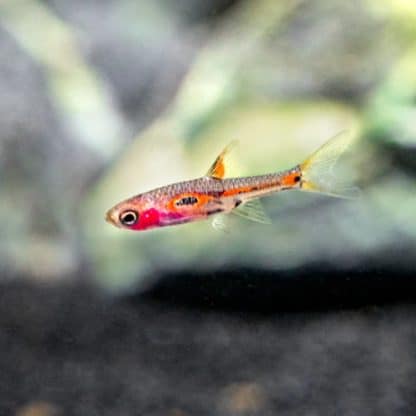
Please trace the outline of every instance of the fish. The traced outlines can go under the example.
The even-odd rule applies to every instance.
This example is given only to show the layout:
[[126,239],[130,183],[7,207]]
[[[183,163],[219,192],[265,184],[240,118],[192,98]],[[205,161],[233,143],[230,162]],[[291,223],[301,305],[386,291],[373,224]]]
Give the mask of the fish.
[[281,191],[296,190],[314,192],[337,197],[350,198],[352,188],[346,187],[334,177],[333,168],[339,158],[352,142],[352,135],[342,132],[328,141],[303,162],[289,169],[261,175],[226,178],[226,159],[230,151],[234,146],[234,142],[227,146],[216,158],[205,175],[201,177],[167,185],[136,195],[117,204],[106,213],[105,220],[118,228],[136,231],[141,231],[168,226],[177,225],[215,217],[213,225],[220,224],[219,215],[228,214],[235,214],[260,223],[271,223],[261,204],[259,199]]

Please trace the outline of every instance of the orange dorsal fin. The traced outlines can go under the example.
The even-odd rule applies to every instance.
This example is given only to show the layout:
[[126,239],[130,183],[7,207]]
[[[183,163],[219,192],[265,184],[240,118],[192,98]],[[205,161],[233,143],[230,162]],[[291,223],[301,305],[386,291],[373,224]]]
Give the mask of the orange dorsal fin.
[[214,162],[211,166],[206,174],[206,176],[217,179],[223,179],[225,175],[226,169],[226,159],[230,151],[234,148],[237,143],[236,141],[231,141],[217,157]]

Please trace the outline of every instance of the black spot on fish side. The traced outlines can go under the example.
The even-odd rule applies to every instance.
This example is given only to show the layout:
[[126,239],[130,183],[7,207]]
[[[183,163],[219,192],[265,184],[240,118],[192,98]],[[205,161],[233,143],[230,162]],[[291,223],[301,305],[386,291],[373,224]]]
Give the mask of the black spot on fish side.
[[300,182],[301,178],[299,175],[294,177],[294,181],[295,183]]
[[241,206],[242,201],[240,200],[236,200],[235,203],[234,208],[237,208],[240,204]]
[[177,207],[178,206],[187,205],[192,205],[197,203],[198,201],[199,200],[195,197],[191,196],[187,197],[182,198],[176,202]]

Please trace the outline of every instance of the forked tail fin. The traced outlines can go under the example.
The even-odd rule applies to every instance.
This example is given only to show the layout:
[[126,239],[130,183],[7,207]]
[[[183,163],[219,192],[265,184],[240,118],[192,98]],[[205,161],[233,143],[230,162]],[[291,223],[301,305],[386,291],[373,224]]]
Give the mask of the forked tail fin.
[[343,131],[335,136],[322,146],[300,165],[302,176],[301,189],[306,191],[317,192],[337,197],[346,198],[353,198],[357,197],[359,193],[359,189],[351,185],[336,178],[333,171],[334,166],[341,155],[344,153],[354,140],[354,135],[347,131]]

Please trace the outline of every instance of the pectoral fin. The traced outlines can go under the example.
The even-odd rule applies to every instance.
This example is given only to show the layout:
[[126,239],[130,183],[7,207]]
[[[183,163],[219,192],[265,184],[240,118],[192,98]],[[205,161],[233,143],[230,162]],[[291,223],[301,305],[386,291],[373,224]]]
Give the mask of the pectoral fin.
[[230,233],[230,228],[227,222],[227,215],[225,214],[218,214],[220,215],[215,215],[212,221],[212,227],[217,231],[221,231],[225,233]]
[[225,175],[226,169],[226,158],[232,148],[234,148],[237,143],[237,141],[233,141],[225,147],[223,151],[219,154],[210,168],[206,174],[206,176],[211,177],[217,179],[223,179]]

